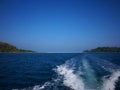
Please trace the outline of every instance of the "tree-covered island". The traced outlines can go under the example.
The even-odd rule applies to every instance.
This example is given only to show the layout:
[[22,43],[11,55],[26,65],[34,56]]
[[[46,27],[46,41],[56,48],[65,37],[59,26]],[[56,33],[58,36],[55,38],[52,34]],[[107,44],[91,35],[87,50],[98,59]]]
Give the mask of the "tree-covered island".
[[99,52],[97,53],[102,52],[120,52],[120,47],[99,47],[94,49],[88,50],[83,51],[85,52]]
[[33,53],[35,51],[27,50],[19,49],[16,47],[10,44],[3,42],[0,41],[0,50],[1,54],[3,51],[4,53],[7,52],[17,53],[22,52],[26,52]]

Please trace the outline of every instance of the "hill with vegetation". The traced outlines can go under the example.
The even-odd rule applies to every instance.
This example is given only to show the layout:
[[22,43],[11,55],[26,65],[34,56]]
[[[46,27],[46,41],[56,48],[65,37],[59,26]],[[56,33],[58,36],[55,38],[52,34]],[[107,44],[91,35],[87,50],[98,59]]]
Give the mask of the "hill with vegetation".
[[83,51],[85,52],[120,52],[120,47],[99,47],[94,49],[88,50]]
[[15,52],[13,53],[20,52],[33,52],[35,51],[27,50],[19,49],[16,47],[10,44],[4,42],[0,42],[0,52]]

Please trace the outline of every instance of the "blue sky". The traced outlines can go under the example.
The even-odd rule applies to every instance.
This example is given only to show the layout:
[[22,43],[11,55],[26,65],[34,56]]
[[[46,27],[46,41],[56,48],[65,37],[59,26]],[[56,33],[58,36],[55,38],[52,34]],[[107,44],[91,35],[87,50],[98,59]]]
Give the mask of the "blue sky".
[[95,48],[101,46],[120,46],[120,1],[118,0],[0,0],[0,41],[2,41],[10,43],[14,45],[19,48],[25,49],[29,49],[40,52],[80,52],[84,50],[89,49]]

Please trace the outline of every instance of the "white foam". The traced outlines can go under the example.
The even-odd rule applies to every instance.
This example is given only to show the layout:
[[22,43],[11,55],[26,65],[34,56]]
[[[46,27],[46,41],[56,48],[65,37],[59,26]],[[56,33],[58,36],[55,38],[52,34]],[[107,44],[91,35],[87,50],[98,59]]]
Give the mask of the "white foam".
[[35,86],[34,86],[32,90],[41,90],[45,88],[45,86],[44,85],[40,87],[41,86],[37,85]]
[[[100,67],[109,72],[112,73],[110,77],[108,78],[104,78],[103,83],[101,81],[102,81],[102,78],[100,78],[101,82],[100,80],[99,82],[98,80],[95,72],[92,67],[90,61],[89,63],[87,59],[85,59],[85,58],[80,61],[75,58],[71,58],[73,59],[66,61],[66,63],[58,66],[57,67],[55,70],[58,75],[57,79],[54,79],[52,83],[52,81],[48,82],[47,82],[41,86],[42,85],[36,85],[34,86],[30,89],[12,89],[15,90],[46,90],[47,87],[47,90],[50,90],[49,87],[53,86],[53,89],[52,90],[59,90],[59,88],[57,89],[57,85],[59,85],[59,83],[56,83],[62,80],[63,84],[68,87],[72,89],[73,90],[115,90],[116,83],[119,79],[120,75],[120,72],[119,67],[108,61],[102,60],[102,62],[99,61],[101,60],[91,60]],[[59,78],[59,76],[61,76],[64,78]],[[80,76],[82,75],[83,77]],[[117,72],[116,70],[117,68]]]
[[111,78],[105,79],[104,80],[103,85],[103,89],[101,90],[115,90],[115,85],[116,83],[119,79],[120,75],[120,71],[117,71],[113,73],[110,77]]
[[63,65],[58,66],[56,70],[58,74],[63,76],[64,77],[63,82],[64,85],[71,88],[71,89],[76,90],[86,90],[84,88],[84,84],[82,78],[79,77],[73,73],[75,71],[71,68],[67,67],[67,65],[65,64]]
[[44,90],[46,86],[49,86],[50,84],[51,83],[47,82],[45,84],[41,86],[39,85],[34,86],[32,90]]

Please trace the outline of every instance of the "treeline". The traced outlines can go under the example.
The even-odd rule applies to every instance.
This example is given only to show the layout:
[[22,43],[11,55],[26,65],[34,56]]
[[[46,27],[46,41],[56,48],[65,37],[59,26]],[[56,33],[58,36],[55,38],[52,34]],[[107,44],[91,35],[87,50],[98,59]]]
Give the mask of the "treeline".
[[94,49],[88,50],[83,51],[85,52],[120,52],[120,47],[99,47]]
[[27,50],[19,49],[16,47],[10,44],[4,42],[0,42],[0,52],[33,52],[35,51]]

